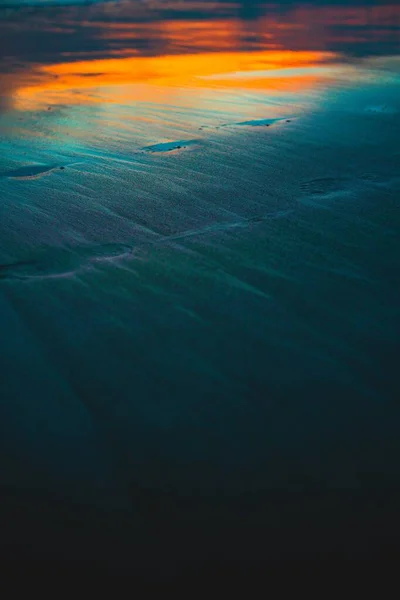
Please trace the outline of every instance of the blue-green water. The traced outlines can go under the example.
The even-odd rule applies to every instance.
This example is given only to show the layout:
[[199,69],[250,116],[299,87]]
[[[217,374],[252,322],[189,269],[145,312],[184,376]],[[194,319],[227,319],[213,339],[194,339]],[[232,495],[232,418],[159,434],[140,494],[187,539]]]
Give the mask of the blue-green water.
[[[398,141],[400,137],[399,62],[395,55],[398,32],[392,18],[384,38],[386,11],[375,26],[358,25],[372,41],[369,49],[349,41],[348,22],[336,5],[334,24],[326,27],[323,47],[311,49],[335,52],[345,29],[339,55],[327,59],[329,75],[307,86],[279,89],[174,87],[150,92],[135,88],[144,97],[127,100],[127,80],[113,87],[77,90],[85,99],[73,104],[70,86],[53,90],[36,69],[45,64],[65,64],[66,47],[41,49],[32,67],[17,65],[17,43],[3,61],[7,75],[0,117],[0,330],[1,463],[3,544],[10,556],[81,561],[132,566],[234,561],[241,563],[286,557],[375,554],[396,548],[399,531],[396,524],[399,483],[399,356],[400,178]],[[75,28],[73,51],[80,60],[91,60],[90,26],[70,25],[76,14],[63,13],[63,21]],[[53,12],[36,13],[38,31],[55,28]],[[1,22],[6,33],[26,18],[22,9]],[[243,23],[252,33],[253,46],[264,12]],[[144,54],[165,54],[152,38]],[[306,51],[302,39],[291,51]],[[136,24],[134,10],[124,22]],[[52,99],[43,107],[43,89]],[[21,63],[28,60],[20,41]],[[210,28],[214,19],[207,13],[204,21]]]

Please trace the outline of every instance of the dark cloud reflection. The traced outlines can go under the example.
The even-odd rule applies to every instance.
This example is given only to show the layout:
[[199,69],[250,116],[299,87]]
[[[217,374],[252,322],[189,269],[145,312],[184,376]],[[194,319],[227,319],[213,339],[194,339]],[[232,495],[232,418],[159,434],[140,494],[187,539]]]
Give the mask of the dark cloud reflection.
[[[246,34],[231,42],[236,44],[235,50],[250,50],[254,45],[264,47],[273,40],[275,47],[296,50],[332,50],[351,55],[369,55],[393,53],[399,50],[399,10],[394,2],[339,2],[331,0],[302,3],[289,1],[270,4],[252,0],[236,3],[220,1],[185,2],[134,0],[130,1],[89,3],[70,2],[56,3],[42,2],[42,6],[22,6],[19,0],[14,8],[2,9],[0,24],[2,57],[32,62],[38,61],[53,62],[61,60],[65,52],[80,58],[90,53],[100,57],[119,49],[128,49],[154,55],[164,52],[202,51],[198,43],[191,44],[188,38],[186,46],[178,45],[164,33],[164,23],[173,22],[183,29],[186,23],[202,22],[203,30],[209,22],[211,34],[214,22],[225,21],[228,28],[234,22]],[[218,37],[213,40],[215,52],[219,50]]]

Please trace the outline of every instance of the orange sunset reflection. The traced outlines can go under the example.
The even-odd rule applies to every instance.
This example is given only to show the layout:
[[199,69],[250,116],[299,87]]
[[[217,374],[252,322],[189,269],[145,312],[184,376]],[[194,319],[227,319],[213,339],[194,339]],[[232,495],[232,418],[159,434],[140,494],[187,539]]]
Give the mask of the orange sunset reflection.
[[[226,88],[248,89],[263,91],[275,90],[296,91],[314,84],[321,76],[318,69],[333,62],[335,57],[333,53],[321,52],[264,51],[260,52],[227,52],[156,56],[134,56],[59,63],[42,66],[33,74],[27,77],[27,82],[17,89],[14,96],[17,109],[38,108],[50,103],[73,104],[87,102],[123,102],[135,99],[157,102],[157,98],[154,94],[154,86],[162,87],[167,95],[169,89],[175,97],[177,88],[207,89]],[[113,86],[118,86],[119,91],[118,95],[113,95]],[[125,97],[120,87],[125,86]]]

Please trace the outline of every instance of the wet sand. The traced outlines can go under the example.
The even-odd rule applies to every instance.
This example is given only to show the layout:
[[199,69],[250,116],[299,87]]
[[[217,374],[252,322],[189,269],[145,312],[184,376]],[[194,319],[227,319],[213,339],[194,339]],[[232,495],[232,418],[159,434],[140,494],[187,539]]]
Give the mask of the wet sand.
[[[151,100],[149,83],[125,83],[123,100],[117,101],[121,84],[90,90],[98,98],[72,104],[60,83],[50,103],[42,105],[43,91],[22,79],[11,105],[1,113],[0,168],[0,329],[1,433],[6,459],[2,463],[3,545],[11,557],[66,563],[168,569],[202,563],[243,565],[300,557],[314,561],[318,556],[363,557],[393,551],[399,534],[394,518],[399,500],[398,455],[399,266],[400,118],[398,59],[368,57],[350,63],[336,59],[333,71],[296,91],[223,87],[155,86]],[[141,90],[142,99],[127,101]]]

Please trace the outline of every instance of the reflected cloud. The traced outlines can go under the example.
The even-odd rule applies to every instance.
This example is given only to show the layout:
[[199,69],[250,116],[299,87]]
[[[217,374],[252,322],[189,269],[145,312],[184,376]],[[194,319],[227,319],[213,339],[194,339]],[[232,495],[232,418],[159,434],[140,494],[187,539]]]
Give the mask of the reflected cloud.
[[147,0],[140,2],[113,2],[84,5],[78,4],[19,8],[3,10],[0,28],[4,50],[0,63],[0,111],[12,106],[19,109],[37,107],[50,103],[114,102],[113,95],[104,89],[111,86],[141,86],[140,89],[126,89],[125,101],[139,96],[149,99],[153,92],[148,86],[195,88],[230,88],[298,91],[334,74],[332,64],[352,61],[354,57],[383,53],[390,54],[398,43],[398,10],[394,4],[349,5],[289,2],[278,5],[255,2],[164,2]]

